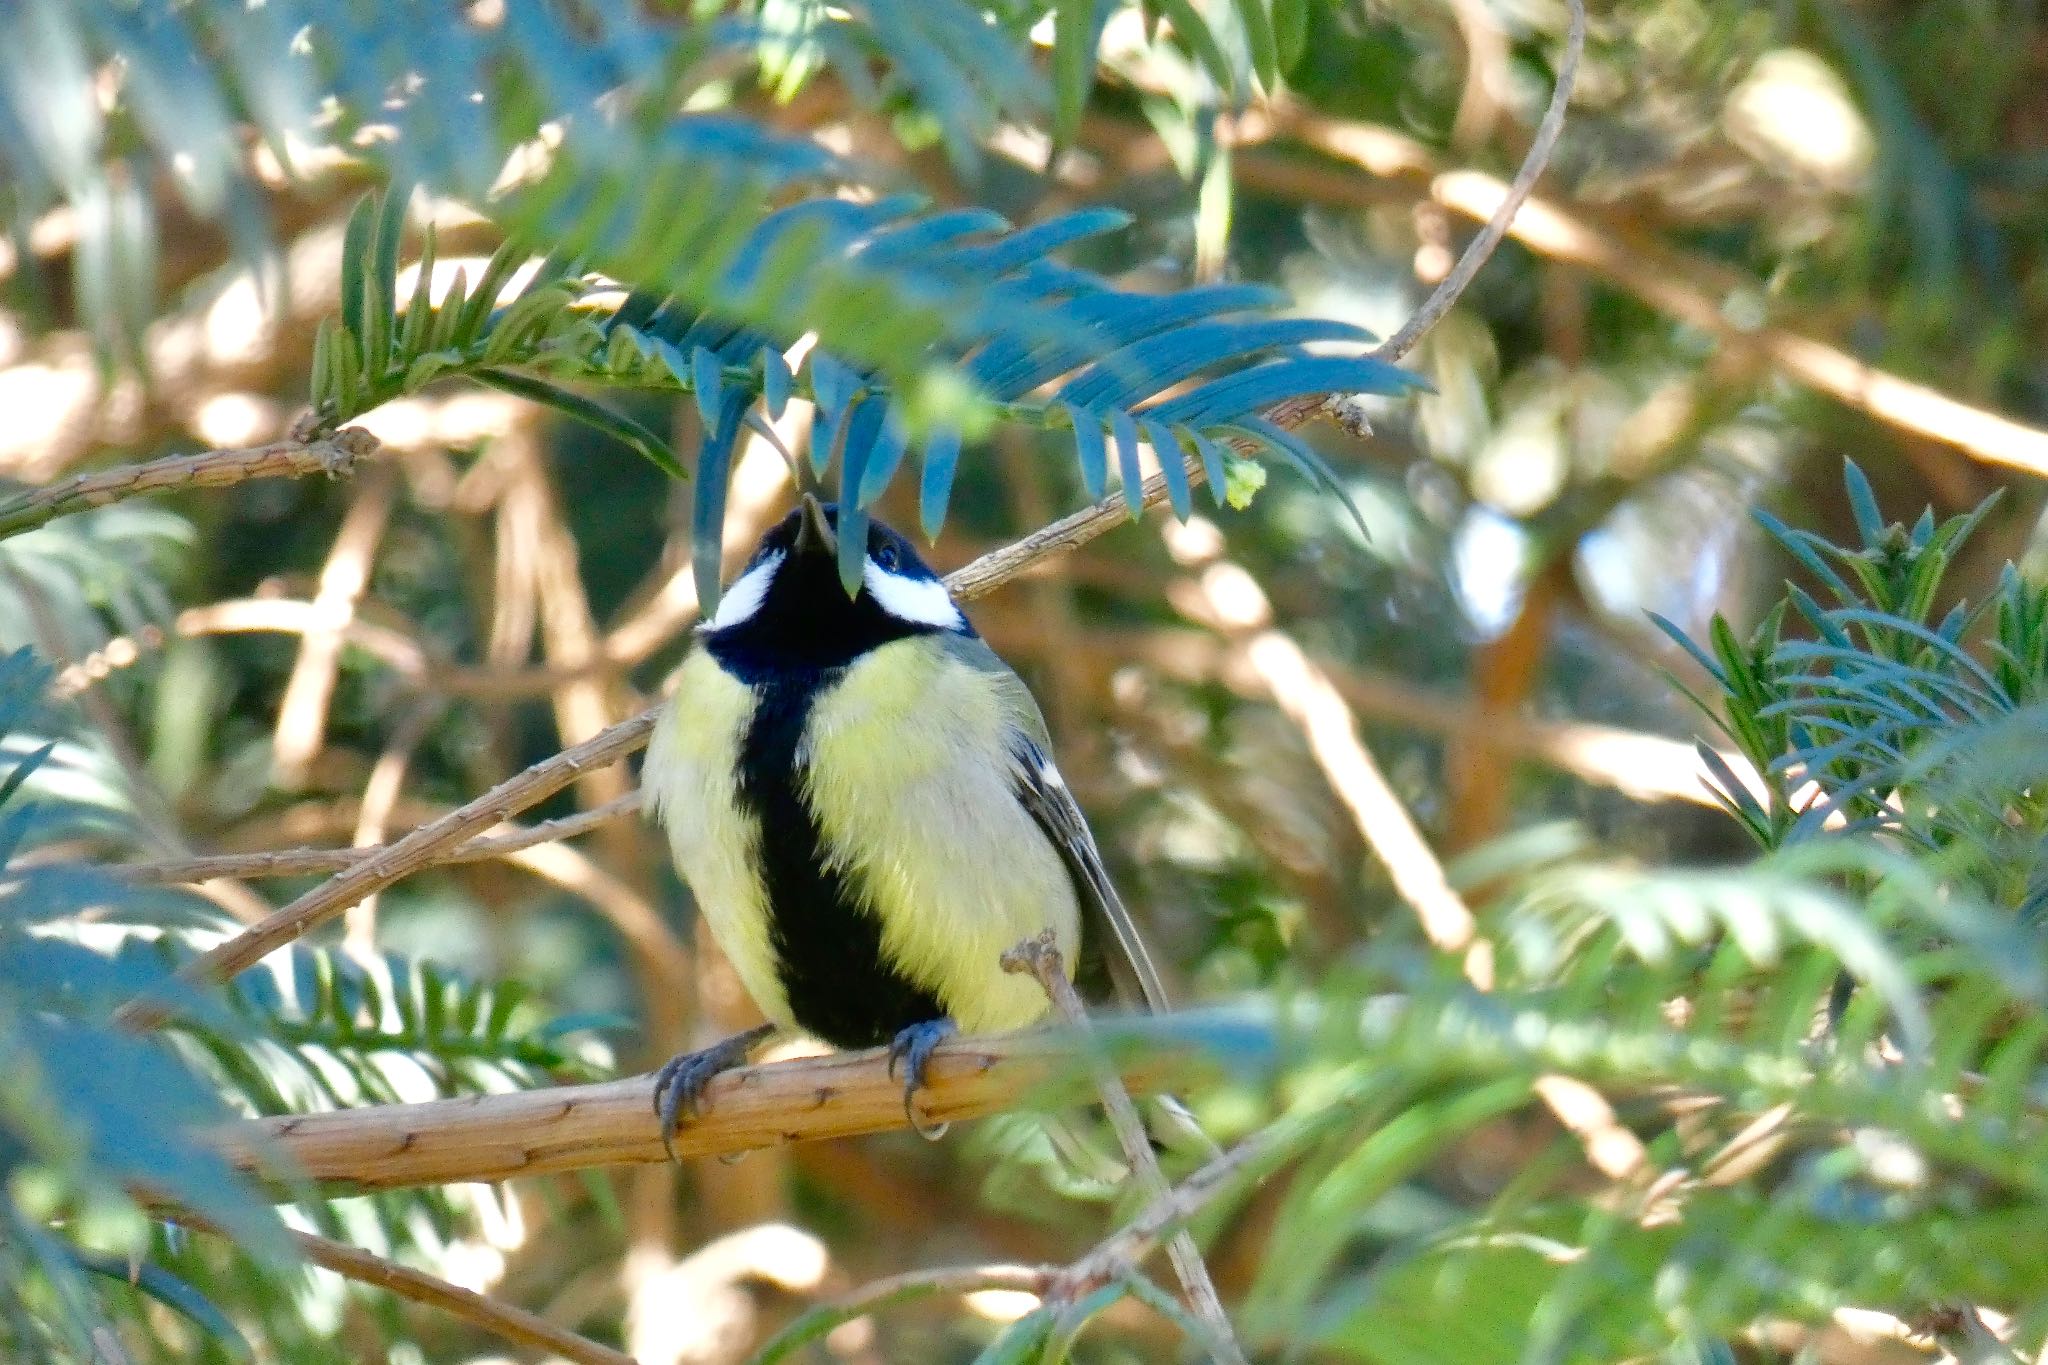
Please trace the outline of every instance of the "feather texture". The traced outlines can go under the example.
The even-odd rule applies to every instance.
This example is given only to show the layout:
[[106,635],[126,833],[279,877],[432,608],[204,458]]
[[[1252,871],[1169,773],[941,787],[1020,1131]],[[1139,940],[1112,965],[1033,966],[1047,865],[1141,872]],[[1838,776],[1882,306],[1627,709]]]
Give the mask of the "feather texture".
[[1030,978],[1001,972],[998,959],[1007,948],[1050,927],[1070,963],[1078,959],[1081,928],[1076,893],[1062,861],[1012,792],[1013,719],[1005,695],[959,657],[951,635],[921,635],[879,646],[852,665],[812,710],[802,757],[805,795],[819,822],[831,861],[844,869],[882,927],[882,949],[899,969],[931,990],[954,1020],[967,1032],[1012,1030],[1036,1022],[1047,1011],[1043,993]]

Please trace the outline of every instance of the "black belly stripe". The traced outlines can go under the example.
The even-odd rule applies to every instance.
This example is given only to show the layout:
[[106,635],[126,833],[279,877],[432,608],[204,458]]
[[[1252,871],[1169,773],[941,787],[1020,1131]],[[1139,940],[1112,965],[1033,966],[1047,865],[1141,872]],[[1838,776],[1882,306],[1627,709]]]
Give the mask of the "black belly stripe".
[[801,794],[796,755],[805,724],[819,692],[835,679],[836,671],[809,671],[755,682],[756,706],[741,747],[738,804],[759,829],[759,858],[771,915],[770,938],[778,959],[779,977],[795,1021],[808,1032],[839,1049],[878,1046],[909,1025],[941,1018],[947,1013],[933,994],[909,980],[882,955],[880,922],[862,903],[846,873],[825,867],[823,831]]

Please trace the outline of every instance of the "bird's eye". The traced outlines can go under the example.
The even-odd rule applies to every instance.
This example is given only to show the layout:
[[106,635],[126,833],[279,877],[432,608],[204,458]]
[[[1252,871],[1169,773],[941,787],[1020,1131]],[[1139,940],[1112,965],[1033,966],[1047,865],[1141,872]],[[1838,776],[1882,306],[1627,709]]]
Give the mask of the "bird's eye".
[[894,572],[899,567],[899,555],[894,545],[884,544],[876,549],[872,556],[874,563],[885,572]]

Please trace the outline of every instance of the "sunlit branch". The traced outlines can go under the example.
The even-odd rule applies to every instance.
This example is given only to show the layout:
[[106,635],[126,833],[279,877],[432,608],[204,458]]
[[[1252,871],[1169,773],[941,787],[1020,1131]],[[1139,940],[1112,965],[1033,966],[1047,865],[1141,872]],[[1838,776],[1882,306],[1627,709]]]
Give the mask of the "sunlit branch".
[[[619,1081],[242,1121],[218,1131],[215,1142],[238,1166],[267,1175],[300,1177],[352,1191],[505,1179],[601,1166],[666,1161],[649,1075]],[[712,1081],[703,1115],[683,1123],[672,1140],[679,1157],[728,1156],[788,1143],[903,1129],[907,1125],[901,1077],[891,1077],[884,1050],[758,1064],[728,1072]],[[968,1120],[1030,1104],[1071,1102],[1091,1089],[1080,1051],[1071,1037],[1036,1034],[950,1040],[935,1052],[917,1107],[933,1122]],[[1117,1060],[1117,1076],[1132,1094],[1193,1085],[1208,1069],[1196,1050],[1168,1043]]]
[[1569,22],[1565,50],[1559,61],[1552,96],[1520,168],[1482,227],[1451,270],[1404,325],[1373,353],[1380,358],[1395,362],[1407,355],[1421,338],[1447,313],[1497,248],[1546,167],[1562,130],[1584,43],[1586,22],[1583,0],[1569,0]]
[[58,517],[140,495],[235,484],[259,477],[341,476],[351,473],[357,460],[376,450],[376,439],[358,429],[346,429],[327,438],[304,442],[289,440],[251,448],[218,450],[167,458],[101,472],[74,476],[18,495],[0,504],[0,537],[30,530]]
[[[389,844],[364,847],[287,849],[199,856],[172,860],[111,865],[107,870],[138,884],[189,883],[222,877],[251,879],[335,873],[387,852]],[[429,865],[456,865],[500,858],[540,845],[574,838],[605,823],[638,812],[641,794],[636,790],[596,807],[501,834],[473,838],[430,860]]]

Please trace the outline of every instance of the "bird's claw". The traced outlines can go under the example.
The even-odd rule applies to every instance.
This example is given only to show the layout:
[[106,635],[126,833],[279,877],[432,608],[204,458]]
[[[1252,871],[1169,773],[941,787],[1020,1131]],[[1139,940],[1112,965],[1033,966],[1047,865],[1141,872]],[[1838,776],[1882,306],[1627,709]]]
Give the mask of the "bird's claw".
[[913,1103],[916,1091],[924,1087],[926,1069],[932,1054],[940,1044],[957,1033],[957,1027],[951,1019],[939,1019],[911,1025],[898,1032],[889,1045],[889,1075],[894,1078],[900,1062],[904,1071],[904,1112],[913,1130],[928,1141],[936,1141],[945,1136],[950,1127],[949,1123],[929,1124],[920,1118]]
[[656,1074],[653,1092],[654,1109],[660,1121],[664,1148],[672,1162],[677,1159],[672,1140],[679,1118],[686,1113],[691,1119],[701,1115],[705,1093],[711,1081],[720,1073],[744,1064],[752,1047],[761,1040],[765,1030],[751,1030],[694,1052],[678,1054],[662,1066]]

